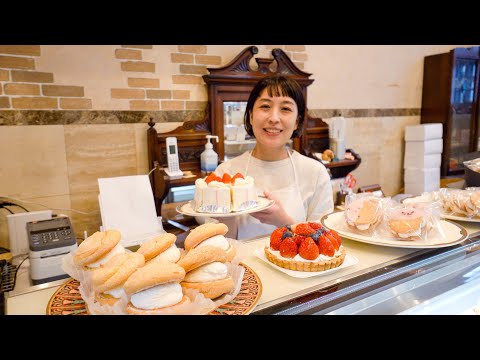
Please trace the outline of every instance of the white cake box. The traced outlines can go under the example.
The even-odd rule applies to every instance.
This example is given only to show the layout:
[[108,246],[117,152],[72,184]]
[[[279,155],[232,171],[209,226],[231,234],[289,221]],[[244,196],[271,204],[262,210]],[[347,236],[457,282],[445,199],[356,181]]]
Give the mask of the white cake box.
[[404,168],[436,168],[441,166],[441,153],[435,154],[423,154],[411,155],[407,156],[407,152],[404,157]]
[[443,149],[443,139],[432,139],[434,140],[418,141],[405,141],[405,156],[420,156],[428,154],[438,154],[442,153]]
[[433,139],[441,139],[443,134],[443,128],[441,123],[431,123],[427,124],[415,125],[410,126],[406,126],[405,131],[405,141],[421,141]]
[[430,192],[439,190],[440,186],[440,182],[438,181],[439,182],[427,183],[405,183],[405,188],[404,193],[406,194],[417,195],[415,196],[420,195],[425,192]]
[[435,168],[404,168],[404,179],[405,183],[418,183],[423,184],[436,183],[440,183],[440,168],[439,167]]

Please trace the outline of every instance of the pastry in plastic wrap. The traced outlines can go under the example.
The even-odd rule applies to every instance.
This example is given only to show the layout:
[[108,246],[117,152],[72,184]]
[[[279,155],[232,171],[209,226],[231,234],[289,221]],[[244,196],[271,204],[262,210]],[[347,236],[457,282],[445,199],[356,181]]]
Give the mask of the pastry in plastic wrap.
[[382,208],[381,199],[375,196],[368,194],[351,194],[346,196],[346,201],[344,214],[347,225],[352,228],[361,231],[370,231],[378,225],[382,218],[383,213]]
[[397,239],[411,241],[421,239],[427,230],[427,218],[425,215],[425,209],[410,205],[403,205],[390,208],[385,210],[386,226]]

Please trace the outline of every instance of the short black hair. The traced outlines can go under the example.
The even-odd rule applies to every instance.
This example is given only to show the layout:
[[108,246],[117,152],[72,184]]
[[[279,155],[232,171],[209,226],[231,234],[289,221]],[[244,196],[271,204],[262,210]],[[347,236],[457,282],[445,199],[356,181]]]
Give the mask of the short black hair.
[[254,104],[264,89],[267,89],[269,96],[284,96],[292,98],[296,103],[298,110],[298,125],[296,130],[292,134],[291,139],[302,136],[305,119],[305,116],[307,112],[305,98],[298,82],[288,76],[276,74],[277,75],[268,76],[261,79],[255,86],[251,92],[248,100],[244,116],[244,124],[246,132],[251,136],[255,136],[254,135],[250,119],[250,113],[253,109]]

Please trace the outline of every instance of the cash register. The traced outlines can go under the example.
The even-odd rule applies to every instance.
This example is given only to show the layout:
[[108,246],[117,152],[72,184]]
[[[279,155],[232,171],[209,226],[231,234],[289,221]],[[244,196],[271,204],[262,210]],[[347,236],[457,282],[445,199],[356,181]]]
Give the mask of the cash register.
[[77,242],[69,217],[58,217],[46,220],[28,222],[26,225],[29,242],[29,247],[30,275],[33,285],[37,285],[43,283],[70,277],[62,269],[62,257],[77,248]]

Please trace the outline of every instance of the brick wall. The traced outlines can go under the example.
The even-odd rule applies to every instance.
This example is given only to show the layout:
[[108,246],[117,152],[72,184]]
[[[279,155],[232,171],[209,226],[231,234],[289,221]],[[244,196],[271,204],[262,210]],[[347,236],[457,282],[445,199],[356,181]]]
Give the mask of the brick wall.
[[55,85],[53,73],[36,71],[35,58],[41,56],[41,45],[0,45],[0,109],[33,109],[56,110],[92,109],[92,100],[84,97],[84,88],[81,84],[61,85]]
[[[207,68],[224,66],[236,56],[238,51],[234,51],[227,57],[209,52],[208,45],[177,45],[176,50],[169,54],[169,63],[146,61],[145,58],[154,59],[162,45],[119,45],[113,47],[112,60],[104,59],[106,67],[114,66],[118,77],[116,83],[121,82],[124,86],[113,85],[108,89],[110,97],[106,100],[112,104],[110,110],[117,110],[114,104],[126,102],[122,109],[148,111],[196,110],[205,110],[208,101],[199,101],[198,93],[202,94],[202,100],[207,98],[207,88],[202,78],[208,72]],[[55,84],[55,67],[51,73],[36,68],[35,59],[42,56],[42,45],[0,45],[0,109],[16,109],[25,110],[29,109],[48,110],[76,110],[95,109],[96,99],[85,96],[85,85],[80,83]],[[304,69],[304,63],[308,58],[304,45],[266,45],[265,49],[270,50],[277,47],[283,49],[300,69]],[[162,85],[160,77],[171,79],[168,85]]]

